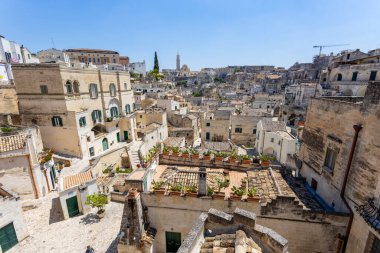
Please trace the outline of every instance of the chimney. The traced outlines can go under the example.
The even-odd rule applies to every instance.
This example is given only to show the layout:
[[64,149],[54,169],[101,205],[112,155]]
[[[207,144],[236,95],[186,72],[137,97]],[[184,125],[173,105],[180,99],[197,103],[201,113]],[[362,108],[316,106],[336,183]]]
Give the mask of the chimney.
[[198,196],[207,196],[207,176],[206,169],[205,167],[201,167],[200,169],[199,167],[198,182]]

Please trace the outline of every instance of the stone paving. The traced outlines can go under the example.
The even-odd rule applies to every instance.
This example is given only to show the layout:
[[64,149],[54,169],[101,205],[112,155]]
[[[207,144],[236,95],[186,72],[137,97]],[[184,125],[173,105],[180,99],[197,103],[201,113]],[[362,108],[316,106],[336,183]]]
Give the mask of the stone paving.
[[91,213],[74,217],[67,220],[62,220],[62,214],[60,210],[60,204],[57,192],[52,192],[44,198],[35,201],[36,208],[23,212],[27,224],[30,236],[11,249],[6,253],[43,253],[47,252],[72,253],[84,253],[87,245],[91,245],[95,250],[96,253],[102,252],[112,253],[116,252],[116,239],[120,227],[123,209],[123,204],[111,202],[106,207],[106,214],[104,218],[100,220],[95,215],[97,209],[93,209]]

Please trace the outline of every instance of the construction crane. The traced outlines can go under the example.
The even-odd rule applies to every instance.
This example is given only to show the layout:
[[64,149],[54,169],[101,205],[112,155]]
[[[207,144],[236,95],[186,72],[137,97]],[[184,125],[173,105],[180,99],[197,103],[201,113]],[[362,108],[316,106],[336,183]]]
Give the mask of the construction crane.
[[333,45],[317,45],[312,47],[315,48],[319,48],[319,57],[321,54],[322,48],[329,47],[336,47],[343,46],[347,46],[350,44],[335,44]]

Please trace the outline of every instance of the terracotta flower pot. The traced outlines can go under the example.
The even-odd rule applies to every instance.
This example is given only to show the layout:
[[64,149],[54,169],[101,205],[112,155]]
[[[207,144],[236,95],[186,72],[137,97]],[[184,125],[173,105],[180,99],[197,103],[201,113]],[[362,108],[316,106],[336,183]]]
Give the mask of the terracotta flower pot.
[[189,158],[189,154],[182,154],[182,157],[185,158]]
[[97,212],[97,216],[101,219],[105,217],[105,210],[101,211],[99,211]]
[[170,195],[175,196],[180,196],[181,194],[181,192],[177,191],[170,191]]
[[245,164],[250,164],[251,162],[251,160],[250,159],[249,159],[242,160],[242,163]]
[[196,197],[199,195],[197,193],[193,192],[186,192],[186,196],[192,197]]
[[164,157],[165,156],[169,156],[169,152],[163,152]]
[[229,158],[229,162],[232,164],[235,164],[236,163],[236,159],[234,158]]
[[238,196],[238,195],[231,194],[230,197],[231,200],[240,201],[242,200],[242,196]]
[[220,162],[223,161],[223,157],[219,157],[217,156],[216,155],[215,160]]
[[174,153],[173,151],[172,156],[174,157],[178,157],[179,153]]
[[215,199],[223,199],[224,201],[225,197],[225,193],[219,192],[220,193],[215,193],[211,196]]
[[203,156],[203,159],[206,160],[210,160],[210,156]]
[[270,163],[269,161],[260,161],[261,166],[267,167],[271,164]]
[[192,157],[192,159],[199,159],[199,154],[193,154]]
[[157,189],[159,190],[154,190],[154,193],[157,194],[164,194],[165,192],[165,190],[163,189]]

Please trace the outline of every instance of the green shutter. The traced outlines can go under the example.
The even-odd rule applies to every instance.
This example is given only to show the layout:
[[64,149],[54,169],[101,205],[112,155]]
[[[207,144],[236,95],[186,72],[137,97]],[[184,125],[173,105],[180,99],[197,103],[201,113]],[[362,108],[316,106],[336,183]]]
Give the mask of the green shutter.
[[52,121],[52,125],[55,126],[56,126],[55,121],[53,116],[51,119]]
[[59,125],[59,126],[63,126],[62,118],[60,117],[58,117]]
[[16,234],[13,223],[11,223],[1,228],[0,229],[0,245],[3,252],[6,252],[18,243],[17,235]]

